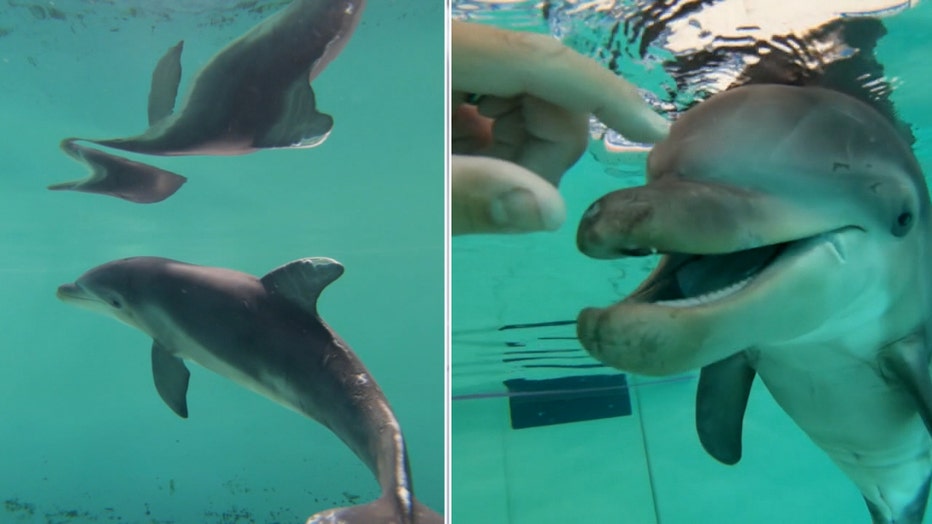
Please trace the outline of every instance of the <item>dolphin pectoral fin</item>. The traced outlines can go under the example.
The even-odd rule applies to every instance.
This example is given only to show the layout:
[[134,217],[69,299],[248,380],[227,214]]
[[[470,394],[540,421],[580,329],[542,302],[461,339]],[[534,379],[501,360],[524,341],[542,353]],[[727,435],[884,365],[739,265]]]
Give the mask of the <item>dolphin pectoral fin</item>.
[[915,333],[890,344],[880,350],[880,357],[881,372],[887,376],[891,374],[903,384],[916,404],[917,409],[928,431],[932,435],[932,381],[929,370],[930,358],[932,354],[921,333]]
[[316,102],[313,90],[302,78],[298,80],[282,94],[283,99],[278,119],[265,130],[259,130],[253,141],[253,146],[257,148],[306,148],[318,146],[328,137],[333,125],[333,119],[330,115],[316,111]]
[[78,144],[75,139],[64,139],[61,144],[62,150],[73,158],[87,165],[91,170],[91,175],[85,179],[51,185],[48,190],[68,190],[113,196],[136,203],[155,203],[164,200],[173,194],[187,181],[186,177],[152,166],[130,160]]
[[343,266],[335,260],[323,257],[313,257],[293,261],[273,270],[260,279],[263,285],[269,292],[291,302],[312,315],[317,317],[317,301],[322,290],[332,282],[341,276],[344,270]]
[[183,39],[168,50],[158,62],[153,72],[148,103],[148,120],[150,127],[171,114],[175,105],[176,98],[181,76],[181,64],[180,59],[184,43]]
[[705,450],[714,458],[727,465],[734,465],[740,460],[742,451],[742,433],[743,419],[756,371],[749,365],[745,353],[741,352],[702,368],[697,389],[696,408],[696,422],[698,435]]
[[151,353],[153,377],[157,391],[165,403],[178,415],[183,418],[188,418],[188,411],[186,401],[186,395],[190,374],[182,359],[173,355],[154,341]]

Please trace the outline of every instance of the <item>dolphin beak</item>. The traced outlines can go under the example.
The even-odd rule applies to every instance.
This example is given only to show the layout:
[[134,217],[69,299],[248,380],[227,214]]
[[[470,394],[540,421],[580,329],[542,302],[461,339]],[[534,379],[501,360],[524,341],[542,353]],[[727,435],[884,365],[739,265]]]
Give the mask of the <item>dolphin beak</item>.
[[56,294],[57,298],[65,302],[72,302],[80,300],[90,300],[90,298],[84,290],[76,284],[72,283],[64,284],[58,287]]

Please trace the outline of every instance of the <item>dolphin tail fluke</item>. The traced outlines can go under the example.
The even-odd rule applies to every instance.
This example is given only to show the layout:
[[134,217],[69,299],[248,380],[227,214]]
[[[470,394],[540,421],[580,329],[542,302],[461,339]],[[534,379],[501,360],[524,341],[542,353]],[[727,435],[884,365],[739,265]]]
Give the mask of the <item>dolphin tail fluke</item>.
[[442,516],[416,500],[413,503],[411,515],[404,514],[394,499],[386,494],[370,503],[355,506],[331,509],[312,515],[305,524],[443,524],[444,520]]
[[444,524],[444,517],[416,500],[414,502],[415,524]]

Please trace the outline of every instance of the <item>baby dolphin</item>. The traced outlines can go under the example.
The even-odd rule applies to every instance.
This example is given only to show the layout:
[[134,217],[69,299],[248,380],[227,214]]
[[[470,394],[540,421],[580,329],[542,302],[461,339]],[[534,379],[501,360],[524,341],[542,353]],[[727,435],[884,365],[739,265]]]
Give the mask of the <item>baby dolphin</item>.
[[288,263],[260,278],[228,269],[197,266],[163,258],[139,257],[109,262],[88,271],[73,283],[60,286],[56,295],[63,301],[109,315],[152,337],[151,361],[156,390],[168,406],[182,418],[188,415],[186,393],[190,374],[183,360],[190,360],[321,423],[338,436],[374,473],[382,489],[382,496],[372,503],[323,511],[309,518],[307,524],[338,522],[352,524],[442,523],[442,517],[413,498],[406,450],[400,427],[381,389],[351,348],[318,316],[317,303],[322,290],[343,273],[343,266],[329,258],[305,258]]
[[[315,95],[310,83],[343,49],[357,26],[366,0],[295,0],[285,9],[263,21],[219,51],[195,76],[184,104],[173,112],[181,74],[182,43],[172,46],[158,63],[153,74],[148,106],[149,128],[142,134],[126,138],[100,139],[66,138],[61,145],[67,151],[76,140],[121,150],[151,155],[238,155],[271,148],[306,148],[318,146],[328,137],[333,125],[332,116],[317,111]],[[147,181],[150,172],[142,168],[134,178],[124,176],[120,181],[108,182],[106,186],[136,184],[141,187],[112,190],[105,194],[138,194],[154,184]],[[55,189],[80,188],[91,193],[95,185],[79,182],[56,185]],[[77,157],[87,162],[98,178],[108,170],[96,167],[94,155]],[[149,202],[161,200],[171,195],[162,191],[142,199]]]
[[930,315],[929,268],[930,203],[927,186],[915,155],[890,122],[864,102],[827,89],[755,84],[718,94],[685,113],[649,155],[647,185],[610,193],[591,206],[580,223],[577,240],[582,252],[601,259],[661,252],[658,268],[628,297],[612,307],[584,309],[578,319],[578,335],[585,348],[603,363],[636,373],[663,375],[701,368],[695,420],[702,445],[717,459],[730,465],[740,460],[742,422],[752,383],[757,374],[783,409],[861,490],[875,523],[921,523],[932,477],[932,391],[928,323]]

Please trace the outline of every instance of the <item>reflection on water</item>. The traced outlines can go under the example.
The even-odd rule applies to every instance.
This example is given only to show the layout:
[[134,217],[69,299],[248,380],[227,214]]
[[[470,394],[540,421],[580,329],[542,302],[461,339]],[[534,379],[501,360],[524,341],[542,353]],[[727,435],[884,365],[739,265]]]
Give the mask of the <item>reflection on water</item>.
[[[474,1],[453,2],[453,13],[457,18],[523,29],[542,27],[571,47],[599,61],[618,74],[635,81],[648,101],[659,111],[672,116],[713,94],[746,83],[778,82],[799,85],[825,85],[870,101],[889,117],[894,114],[888,98],[899,79],[887,77],[883,68],[875,59],[874,48],[886,31],[880,17],[893,16],[909,9],[919,2],[874,0],[826,2],[787,1],[783,2],[730,0],[681,0],[670,2],[636,1],[573,1],[514,2]],[[613,153],[636,146],[594,121],[592,125],[593,137],[605,139],[603,144],[594,144],[593,153],[606,162]]]

